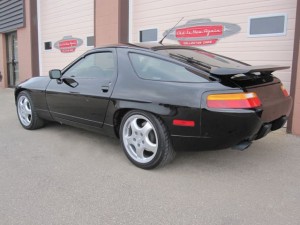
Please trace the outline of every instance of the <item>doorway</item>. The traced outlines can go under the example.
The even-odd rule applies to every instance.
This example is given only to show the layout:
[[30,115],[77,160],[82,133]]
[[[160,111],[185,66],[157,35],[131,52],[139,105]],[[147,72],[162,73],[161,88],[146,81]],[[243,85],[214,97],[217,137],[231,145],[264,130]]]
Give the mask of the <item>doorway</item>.
[[19,82],[19,74],[18,55],[18,49],[17,32],[13,32],[6,34],[6,40],[7,58],[8,86],[11,87],[15,87]]

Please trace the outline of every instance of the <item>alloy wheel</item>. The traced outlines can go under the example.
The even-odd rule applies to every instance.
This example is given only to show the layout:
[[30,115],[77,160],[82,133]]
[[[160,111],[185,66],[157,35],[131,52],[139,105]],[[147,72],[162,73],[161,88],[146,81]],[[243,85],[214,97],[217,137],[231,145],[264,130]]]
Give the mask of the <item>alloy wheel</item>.
[[124,146],[127,152],[131,158],[137,162],[142,163],[147,163],[151,161],[155,156],[157,152],[158,148],[158,142],[157,133],[153,125],[150,120],[145,117],[141,115],[131,115],[126,121],[122,131],[123,135],[123,140]]
[[24,126],[29,126],[31,124],[32,118],[32,110],[30,102],[27,97],[23,95],[18,100],[18,115],[21,122]]

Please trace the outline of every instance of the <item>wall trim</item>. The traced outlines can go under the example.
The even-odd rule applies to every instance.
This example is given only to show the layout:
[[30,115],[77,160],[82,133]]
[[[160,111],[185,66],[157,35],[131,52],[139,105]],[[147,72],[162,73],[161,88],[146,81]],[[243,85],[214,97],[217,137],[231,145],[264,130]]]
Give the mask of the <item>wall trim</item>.
[[[7,64],[7,60],[6,51],[7,53],[6,46],[6,35],[4,33],[0,33],[0,34],[2,37],[2,41],[0,45],[2,48],[0,52],[0,57],[2,57],[2,68],[3,70],[1,71],[2,75],[2,86],[3,88],[7,88],[8,86],[8,81]],[[1,60],[0,62],[1,64]]]
[[118,5],[119,5],[118,9],[119,7],[118,24],[119,22],[118,29],[118,39],[119,43],[128,43],[129,39],[129,0],[119,0]]
[[98,46],[96,44],[97,41],[96,36],[96,0],[94,0],[94,29],[93,33],[94,37],[94,47]]
[[37,5],[37,0],[31,0],[30,3],[30,32],[31,56],[31,64],[32,76],[39,76],[39,53],[38,34],[38,24]]
[[41,69],[43,68],[42,65],[42,51],[43,45],[42,41],[41,24],[41,0],[37,0],[37,21],[38,25],[37,23],[38,29],[38,51],[39,67],[39,72],[40,74],[43,70]]
[[[295,22],[295,30],[294,43],[293,54],[292,69],[291,80],[290,95],[292,96],[293,100],[295,100],[296,90],[297,72],[300,71],[300,68],[297,68],[298,62],[299,49],[300,31],[300,0],[297,0],[296,17]],[[288,133],[292,133],[293,127],[293,117],[297,115],[294,114],[294,103],[289,117],[289,119],[287,125],[287,131]]]
[[133,27],[133,0],[129,0],[128,18],[128,42],[131,43],[132,43],[133,39],[132,38],[133,29],[132,31]]

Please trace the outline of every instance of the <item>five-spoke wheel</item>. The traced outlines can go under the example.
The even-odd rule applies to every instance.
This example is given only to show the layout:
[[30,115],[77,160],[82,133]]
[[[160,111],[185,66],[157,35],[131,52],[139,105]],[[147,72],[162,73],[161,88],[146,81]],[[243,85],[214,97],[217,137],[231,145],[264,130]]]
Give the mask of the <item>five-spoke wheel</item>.
[[18,94],[17,101],[17,112],[19,120],[22,126],[26,129],[33,130],[33,129],[37,129],[43,126],[44,122],[41,118],[39,118],[36,111],[32,101],[30,95],[27,91],[23,91]]
[[157,134],[151,122],[145,117],[141,115],[131,115],[127,120],[124,126],[123,131],[123,141],[127,151],[129,155],[133,158],[138,162],[142,163],[146,163],[150,161],[154,158],[158,148],[158,143]]
[[120,135],[122,145],[125,153],[130,160],[132,162],[139,167],[146,169],[150,169],[166,163],[170,161],[174,158],[174,151],[171,145],[168,133],[165,126],[160,119],[152,114],[146,112],[140,111],[129,111],[124,117],[121,124]]
[[19,97],[17,105],[18,109],[18,115],[21,122],[24,126],[29,126],[32,120],[32,112],[30,103],[27,97],[23,95]]

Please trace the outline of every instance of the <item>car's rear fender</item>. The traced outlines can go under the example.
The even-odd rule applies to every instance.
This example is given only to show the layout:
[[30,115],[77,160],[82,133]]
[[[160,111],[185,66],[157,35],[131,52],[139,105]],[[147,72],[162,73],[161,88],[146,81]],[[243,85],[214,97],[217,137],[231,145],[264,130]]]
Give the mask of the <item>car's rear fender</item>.
[[[128,111],[135,110],[139,110],[152,113],[160,118],[167,127],[170,135],[177,135],[190,136],[200,135],[200,108],[193,108],[178,106],[161,104],[157,104],[149,102],[139,102],[120,100],[111,100],[109,104],[105,121],[106,125],[115,126],[116,135],[118,136],[118,129],[123,117]],[[173,120],[175,119],[190,120],[195,122],[195,126],[191,127],[177,126],[173,125]]]

